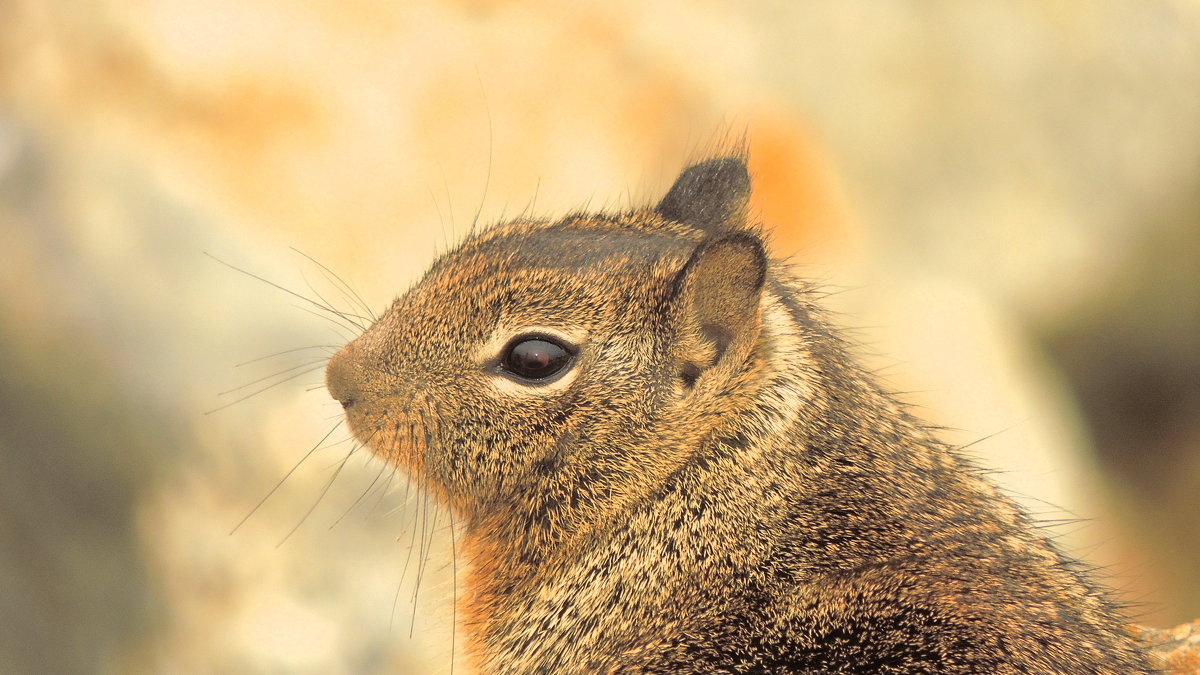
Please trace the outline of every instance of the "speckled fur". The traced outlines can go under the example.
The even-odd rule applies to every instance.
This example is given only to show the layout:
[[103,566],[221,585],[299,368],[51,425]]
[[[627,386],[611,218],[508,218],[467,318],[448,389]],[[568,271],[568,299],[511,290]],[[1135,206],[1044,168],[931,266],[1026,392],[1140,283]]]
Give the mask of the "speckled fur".
[[[853,360],[817,305],[813,289],[764,256],[760,234],[744,220],[749,181],[741,158],[719,158],[688,169],[658,206],[616,215],[572,215],[555,222],[516,221],[476,234],[434,264],[422,281],[329,362],[328,389],[345,405],[352,430],[379,456],[406,469],[456,513],[469,577],[458,602],[472,666],[483,673],[1137,673],[1152,672],[1126,630],[1119,609],[1076,562],[1059,552],[1015,505],[876,384]],[[498,377],[488,351],[529,326],[580,336],[579,354],[566,384],[529,387]]]

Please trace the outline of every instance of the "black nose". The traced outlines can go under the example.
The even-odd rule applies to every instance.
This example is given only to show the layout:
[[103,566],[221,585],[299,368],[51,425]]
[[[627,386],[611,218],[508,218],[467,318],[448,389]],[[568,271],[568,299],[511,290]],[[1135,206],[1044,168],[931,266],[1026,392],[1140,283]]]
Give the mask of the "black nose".
[[329,361],[326,368],[326,387],[332,398],[340,402],[344,409],[350,409],[359,398],[359,373],[361,369],[355,344],[351,342],[338,351]]

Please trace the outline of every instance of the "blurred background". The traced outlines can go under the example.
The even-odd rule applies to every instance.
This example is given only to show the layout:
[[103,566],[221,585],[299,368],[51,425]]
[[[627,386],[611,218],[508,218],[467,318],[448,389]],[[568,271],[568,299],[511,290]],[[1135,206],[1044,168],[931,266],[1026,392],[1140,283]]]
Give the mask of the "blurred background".
[[[312,313],[312,306],[213,257],[296,292],[353,310],[353,302],[310,256],[338,274],[378,313],[476,220],[485,224],[522,212],[551,217],[579,207],[620,209],[657,200],[680,168],[728,139],[746,138],[752,153],[755,214],[773,229],[775,250],[839,293],[829,299],[875,369],[998,476],[1072,552],[1094,563],[1145,623],[1163,626],[1200,617],[1200,130],[1200,5],[1184,0],[977,3],[757,2],[370,2],[363,0],[5,0],[0,3],[0,672],[448,672],[455,562],[446,517],[361,453],[350,456],[343,429],[324,439],[340,412],[322,390],[321,360],[351,334]],[[299,462],[299,466],[256,512],[256,505]]]

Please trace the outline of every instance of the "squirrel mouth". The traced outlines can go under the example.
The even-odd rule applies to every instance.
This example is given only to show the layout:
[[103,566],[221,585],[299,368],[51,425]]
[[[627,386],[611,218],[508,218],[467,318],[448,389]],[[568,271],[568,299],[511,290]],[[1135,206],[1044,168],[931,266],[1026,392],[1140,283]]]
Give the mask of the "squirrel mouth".
[[417,476],[423,476],[427,466],[428,454],[436,444],[438,421],[432,402],[423,397],[412,397],[407,400],[399,400],[390,397],[384,400],[374,401],[353,400],[349,405],[343,401],[347,421],[353,434],[358,441],[380,459],[398,468],[403,469]]

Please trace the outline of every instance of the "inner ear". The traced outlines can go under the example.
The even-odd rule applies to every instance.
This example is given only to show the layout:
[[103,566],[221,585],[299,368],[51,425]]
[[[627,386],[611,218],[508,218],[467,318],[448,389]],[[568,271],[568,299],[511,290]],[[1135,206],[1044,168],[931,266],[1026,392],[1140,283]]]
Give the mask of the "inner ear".
[[725,327],[718,324],[708,323],[700,326],[701,334],[714,346],[717,360],[723,354],[731,342],[733,337]]
[[709,240],[699,245],[675,279],[674,302],[680,322],[681,337],[686,341],[699,342],[695,347],[714,352],[711,363],[719,362],[732,345],[747,341],[757,335],[760,321],[759,305],[767,266],[767,259],[762,242],[750,232],[737,232]]

